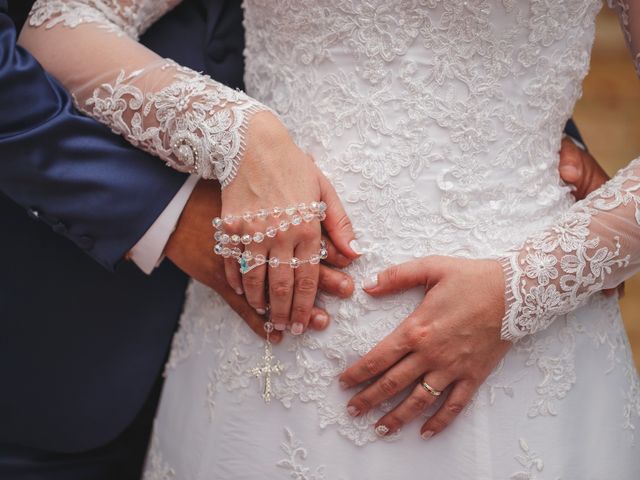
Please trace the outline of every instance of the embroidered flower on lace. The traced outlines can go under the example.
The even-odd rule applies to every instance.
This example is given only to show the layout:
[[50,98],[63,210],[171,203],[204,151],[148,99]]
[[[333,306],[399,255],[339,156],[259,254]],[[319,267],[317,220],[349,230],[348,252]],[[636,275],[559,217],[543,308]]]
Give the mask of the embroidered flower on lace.
[[525,469],[512,473],[509,478],[512,480],[535,480],[539,478],[537,474],[542,472],[544,468],[544,463],[542,459],[535,451],[531,450],[525,439],[521,438],[519,440],[520,453],[513,458]]
[[312,468],[305,466],[303,462],[307,460],[308,452],[300,441],[296,439],[293,433],[289,428],[285,427],[284,429],[286,440],[279,445],[287,457],[277,462],[277,466],[288,471],[290,478],[297,480],[325,480],[325,465],[319,466],[312,470]]

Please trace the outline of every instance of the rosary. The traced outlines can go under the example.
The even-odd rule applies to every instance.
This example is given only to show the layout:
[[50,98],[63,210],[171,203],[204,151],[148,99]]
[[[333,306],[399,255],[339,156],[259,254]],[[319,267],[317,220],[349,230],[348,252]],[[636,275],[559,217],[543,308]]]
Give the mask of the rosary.
[[[275,257],[268,258],[261,254],[254,255],[248,248],[252,243],[260,244],[267,238],[273,238],[291,228],[317,219],[322,222],[326,217],[326,203],[313,201],[308,205],[304,203],[284,208],[276,207],[270,210],[262,209],[255,212],[246,212],[241,215],[227,215],[223,218],[217,217],[213,219],[212,224],[215,229],[214,238],[216,242],[214,253],[225,258],[233,258],[238,262],[240,271],[243,275],[258,267],[266,264],[272,268],[288,266],[292,269],[296,269],[305,264],[319,264],[321,260],[326,259],[328,254],[326,242],[321,239],[319,251],[306,259],[301,259],[294,257],[287,259],[282,259]],[[266,332],[266,339],[262,361],[246,372],[263,383],[262,397],[265,403],[270,404],[272,397],[272,375],[280,375],[284,370],[284,366],[274,357],[270,336],[274,329],[273,323],[268,321],[263,325]],[[265,230],[243,235],[229,234],[225,230],[225,225],[231,225],[238,220],[250,223],[256,220],[267,220],[271,218],[278,219],[275,226],[268,226]]]

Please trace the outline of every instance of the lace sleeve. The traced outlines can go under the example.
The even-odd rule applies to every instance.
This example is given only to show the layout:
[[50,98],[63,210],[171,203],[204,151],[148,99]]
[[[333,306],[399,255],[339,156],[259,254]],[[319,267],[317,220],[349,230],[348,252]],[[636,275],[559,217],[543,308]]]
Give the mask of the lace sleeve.
[[196,173],[205,178],[217,178],[224,188],[234,177],[244,152],[244,137],[251,114],[268,109],[243,93],[229,88],[208,77],[164,59],[137,42],[138,36],[180,0],[37,0],[34,4],[27,24],[21,33],[20,42],[72,93],[77,107],[82,111],[107,125],[135,146],[161,158],[171,167],[181,171]]
[[545,328],[552,323],[555,317],[569,312],[577,307],[589,296],[603,289],[615,287],[640,269],[640,157],[599,189],[593,192],[584,200],[575,204],[562,218],[549,229],[540,234],[527,239],[521,248],[500,259],[507,279],[506,292],[506,311],[502,326],[502,338],[512,341]]
[[615,10],[618,14],[626,42],[633,56],[637,74],[640,76],[640,1],[636,0],[607,0],[609,7]]

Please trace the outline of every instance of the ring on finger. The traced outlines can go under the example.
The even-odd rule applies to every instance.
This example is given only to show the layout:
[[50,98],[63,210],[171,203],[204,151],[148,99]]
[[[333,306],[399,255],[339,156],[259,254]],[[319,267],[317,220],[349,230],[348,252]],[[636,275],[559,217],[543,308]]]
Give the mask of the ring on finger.
[[435,397],[439,397],[442,393],[442,391],[436,389],[431,386],[424,380],[421,382],[421,386],[430,394]]

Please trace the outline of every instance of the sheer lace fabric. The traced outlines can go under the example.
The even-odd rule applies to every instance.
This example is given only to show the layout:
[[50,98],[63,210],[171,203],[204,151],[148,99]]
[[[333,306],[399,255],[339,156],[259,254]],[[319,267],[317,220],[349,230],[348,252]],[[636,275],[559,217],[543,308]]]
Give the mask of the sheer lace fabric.
[[267,108],[243,93],[229,88],[208,77],[160,57],[137,42],[137,37],[155,21],[179,2],[175,0],[161,2],[146,0],[38,0],[33,6],[27,27],[22,32],[20,42],[30,50],[38,60],[72,92],[79,109],[107,125],[134,145],[165,160],[170,167],[207,178],[217,178],[224,188],[234,178],[244,153],[246,129],[252,114]]
[[640,159],[636,159],[601,188],[595,191],[583,201],[577,203],[556,223],[549,229],[526,240],[521,249],[502,259],[507,285],[507,310],[503,321],[502,338],[513,340],[545,328],[556,318],[573,310],[584,302],[589,296],[606,288],[615,287],[640,269]]

